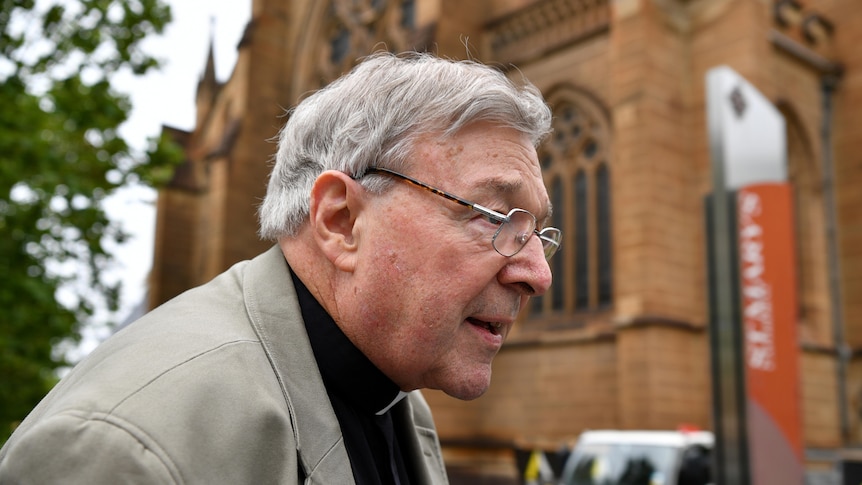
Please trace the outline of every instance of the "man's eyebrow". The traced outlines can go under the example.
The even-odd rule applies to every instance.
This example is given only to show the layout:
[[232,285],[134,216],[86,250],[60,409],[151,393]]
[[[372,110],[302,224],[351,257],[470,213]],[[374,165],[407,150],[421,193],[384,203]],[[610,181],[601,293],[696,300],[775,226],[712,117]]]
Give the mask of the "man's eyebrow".
[[[510,198],[515,195],[523,188],[524,184],[522,180],[515,180],[495,178],[490,178],[483,181],[480,185],[480,190],[487,191],[493,194],[501,194]],[[537,219],[537,225],[542,228],[550,221],[553,211],[553,206],[549,201],[543,213],[534,214]]]
[[485,179],[481,184],[481,188],[492,192],[496,194],[501,193],[505,195],[514,195],[523,188],[523,181],[519,180],[506,180],[497,178]]

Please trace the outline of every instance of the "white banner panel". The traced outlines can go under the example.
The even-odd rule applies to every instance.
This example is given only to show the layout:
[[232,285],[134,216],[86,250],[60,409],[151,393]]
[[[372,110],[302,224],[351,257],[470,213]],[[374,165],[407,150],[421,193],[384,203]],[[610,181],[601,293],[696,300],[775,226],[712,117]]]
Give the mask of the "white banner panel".
[[745,185],[768,182],[787,182],[785,119],[775,106],[747,81],[729,67],[721,66],[711,69],[707,74],[707,101],[708,125],[712,154],[720,153],[726,189],[735,190]]

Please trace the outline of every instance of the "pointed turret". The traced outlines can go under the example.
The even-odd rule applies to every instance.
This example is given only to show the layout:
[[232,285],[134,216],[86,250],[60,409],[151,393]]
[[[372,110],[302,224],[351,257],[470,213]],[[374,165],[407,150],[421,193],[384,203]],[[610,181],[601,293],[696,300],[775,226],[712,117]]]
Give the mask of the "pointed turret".
[[215,53],[214,55],[215,32],[214,23],[215,21],[214,16],[211,20],[211,31],[210,42],[205,70],[199,84],[213,86],[217,86],[218,83],[216,78],[215,69]]
[[196,118],[198,127],[202,126],[202,122],[206,119],[222,86],[216,78],[214,45],[215,45],[215,27],[214,29],[215,17],[211,18],[211,28],[210,43],[205,68],[198,84],[196,96],[196,102],[197,114]]

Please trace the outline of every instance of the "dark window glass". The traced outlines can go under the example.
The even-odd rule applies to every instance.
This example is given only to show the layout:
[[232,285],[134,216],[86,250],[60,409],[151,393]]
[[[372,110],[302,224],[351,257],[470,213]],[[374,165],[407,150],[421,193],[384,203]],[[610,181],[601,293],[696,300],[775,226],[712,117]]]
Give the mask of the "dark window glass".
[[530,310],[529,310],[532,315],[541,315],[543,312],[543,304],[544,296],[540,297],[531,297],[530,299],[529,306]]
[[610,192],[609,170],[606,165],[601,165],[596,171],[596,193],[597,239],[598,281],[598,304],[601,306],[610,304],[612,300],[612,258]]
[[582,309],[587,308],[589,304],[589,269],[588,265],[589,255],[588,215],[587,180],[585,173],[579,169],[575,177],[575,275],[575,309]]
[[348,53],[350,42],[350,33],[346,28],[342,27],[339,30],[331,40],[331,54],[330,59],[333,64],[339,65]]
[[401,4],[401,8],[402,14],[401,21],[402,27],[409,29],[413,29],[415,26],[415,0],[404,0]]
[[[551,261],[551,268],[553,277],[557,282],[551,285],[552,303],[553,310],[563,310],[565,305],[565,289],[566,287],[564,279],[565,273],[565,255],[557,253]],[[551,225],[558,228],[562,228],[564,216],[566,211],[564,205],[564,189],[561,177],[556,177],[552,184],[550,197],[553,209]]]
[[590,159],[594,157],[598,150],[598,145],[595,140],[589,140],[584,147],[583,152],[586,157]]

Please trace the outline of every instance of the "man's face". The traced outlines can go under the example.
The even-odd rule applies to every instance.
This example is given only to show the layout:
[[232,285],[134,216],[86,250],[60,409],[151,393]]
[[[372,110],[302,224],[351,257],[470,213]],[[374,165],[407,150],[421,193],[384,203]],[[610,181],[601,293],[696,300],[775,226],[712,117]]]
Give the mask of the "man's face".
[[[509,258],[496,253],[491,240],[498,226],[475,211],[393,177],[394,187],[382,195],[367,194],[368,200],[359,222],[360,252],[352,289],[341,294],[351,311],[340,304],[341,317],[353,320],[351,339],[385,373],[404,389],[435,388],[461,399],[474,399],[485,392],[490,382],[491,363],[529,296],[544,294],[552,280],[539,238],[533,236],[519,253]],[[544,224],[549,204],[535,150],[527,137],[516,131],[479,123],[444,141],[428,139],[418,144],[406,175],[503,214],[516,206],[536,215],[540,229]]]

